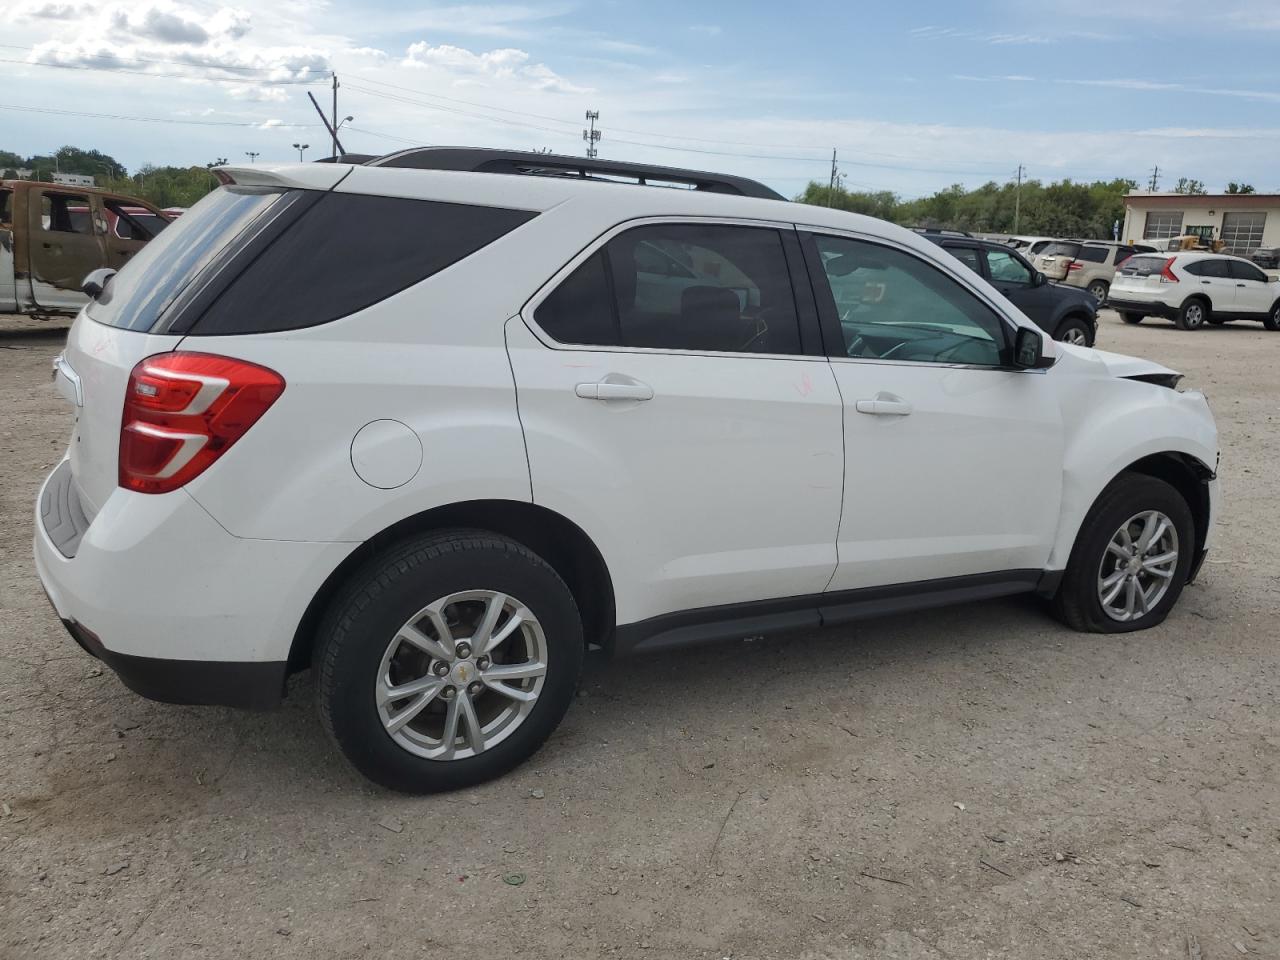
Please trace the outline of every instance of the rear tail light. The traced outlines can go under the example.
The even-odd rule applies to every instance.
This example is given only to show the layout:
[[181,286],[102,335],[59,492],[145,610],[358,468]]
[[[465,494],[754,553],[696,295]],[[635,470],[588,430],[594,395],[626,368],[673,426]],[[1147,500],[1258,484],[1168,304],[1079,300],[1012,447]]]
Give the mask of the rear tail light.
[[1083,268],[1083,264],[1081,262],[1073,260],[1068,264],[1067,269],[1069,271],[1079,270]]
[[285,380],[269,368],[231,358],[191,352],[175,352],[147,358],[136,365],[130,374],[123,411],[119,451],[119,486],[142,493],[162,493],[177,489],[197,477],[243,436],[285,390]]
[[1179,279],[1172,271],[1172,267],[1175,262],[1175,258],[1168,258],[1164,263],[1161,269],[1160,280],[1161,283],[1178,283]]
[[1117,270],[1126,262],[1130,259],[1132,255],[1128,255],[1117,261],[1116,266]]

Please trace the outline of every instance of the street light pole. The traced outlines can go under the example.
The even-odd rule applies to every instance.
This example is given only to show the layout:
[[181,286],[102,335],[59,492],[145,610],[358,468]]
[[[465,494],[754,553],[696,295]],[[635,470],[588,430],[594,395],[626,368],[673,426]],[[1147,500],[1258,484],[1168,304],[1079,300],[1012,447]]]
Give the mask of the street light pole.
[[250,158],[251,163],[256,163],[256,157],[260,155],[260,151],[245,151],[245,155]]
[[299,151],[299,161],[302,163],[304,151],[311,146],[308,144],[294,142],[292,146]]

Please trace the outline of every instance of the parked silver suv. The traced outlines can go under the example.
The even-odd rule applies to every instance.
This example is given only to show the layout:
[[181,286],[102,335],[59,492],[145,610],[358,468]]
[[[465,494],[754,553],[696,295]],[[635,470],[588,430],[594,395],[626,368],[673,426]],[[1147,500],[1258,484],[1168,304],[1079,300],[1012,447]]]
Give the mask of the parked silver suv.
[[1155,247],[1145,244],[1126,244],[1110,241],[1093,241],[1063,240],[1050,244],[1036,257],[1035,266],[1050,279],[1086,289],[1101,303],[1105,300],[1118,265],[1134,253],[1155,251]]

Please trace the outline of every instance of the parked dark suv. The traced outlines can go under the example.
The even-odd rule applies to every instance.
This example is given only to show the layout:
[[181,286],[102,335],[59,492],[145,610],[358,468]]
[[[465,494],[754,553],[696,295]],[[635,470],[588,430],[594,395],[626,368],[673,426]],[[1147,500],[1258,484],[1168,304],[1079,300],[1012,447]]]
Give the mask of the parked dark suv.
[[1280,247],[1264,247],[1254,250],[1249,258],[1258,266],[1265,269],[1275,269],[1280,268]]
[[921,234],[942,247],[993,285],[1053,339],[1093,347],[1096,338],[1098,301],[1086,290],[1049,281],[1038,271],[1019,253],[1003,243],[985,240],[957,232],[925,230]]

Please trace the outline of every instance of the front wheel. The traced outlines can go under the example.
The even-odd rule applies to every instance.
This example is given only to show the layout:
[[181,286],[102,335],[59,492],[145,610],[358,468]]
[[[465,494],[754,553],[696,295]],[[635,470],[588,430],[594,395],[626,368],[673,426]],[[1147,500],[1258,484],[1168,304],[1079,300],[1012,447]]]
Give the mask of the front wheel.
[[1191,299],[1184,303],[1179,311],[1176,321],[1177,326],[1181,329],[1190,331],[1199,329],[1205,324],[1210,314],[1204,301],[1197,299]]
[[1074,629],[1089,632],[1116,633],[1143,629],[1162,623],[1182,591],[1196,550],[1194,526],[1189,507],[1176,489],[1159,479],[1140,474],[1124,473],[1103,492],[1083,523],[1052,606],[1056,615]]
[[1091,327],[1083,321],[1078,319],[1069,319],[1062,324],[1058,331],[1057,340],[1076,345],[1089,347],[1093,346],[1094,337]]
[[365,776],[384,786],[412,794],[462,788],[499,776],[531,756],[560,722],[571,701],[582,669],[584,650],[581,622],[574,597],[553,568],[521,544],[489,533],[463,530],[432,534],[410,540],[375,558],[350,580],[323,619],[316,649],[317,703],[322,722],[346,758]]

